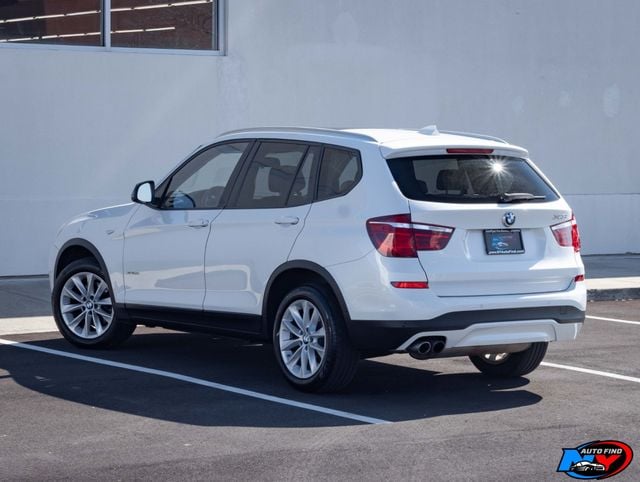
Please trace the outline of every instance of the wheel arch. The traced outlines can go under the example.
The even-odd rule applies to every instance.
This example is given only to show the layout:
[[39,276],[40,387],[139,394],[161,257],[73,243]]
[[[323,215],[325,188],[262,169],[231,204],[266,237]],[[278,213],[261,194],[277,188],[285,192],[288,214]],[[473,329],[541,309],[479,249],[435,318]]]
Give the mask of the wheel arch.
[[[96,247],[91,243],[85,239],[79,238],[73,238],[64,243],[57,253],[53,275],[55,280],[66,265],[75,260],[90,256],[96,260],[104,274],[109,278],[110,278],[106,265],[103,258]],[[110,284],[110,280],[108,279],[108,283]]]
[[299,283],[306,281],[318,281],[327,286],[337,303],[346,323],[350,320],[349,312],[343,296],[337,283],[331,274],[324,268],[316,263],[304,260],[292,260],[281,265],[273,272],[266,285],[264,293],[262,309],[262,320],[263,335],[270,340],[276,312],[280,301],[284,295]]

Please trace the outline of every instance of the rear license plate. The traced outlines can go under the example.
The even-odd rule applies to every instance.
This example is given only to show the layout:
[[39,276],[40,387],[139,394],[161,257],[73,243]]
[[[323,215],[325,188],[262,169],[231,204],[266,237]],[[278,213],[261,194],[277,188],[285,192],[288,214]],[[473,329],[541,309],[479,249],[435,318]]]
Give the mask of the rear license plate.
[[525,252],[522,240],[521,230],[519,229],[506,230],[500,229],[495,230],[484,230],[484,236],[487,255],[520,254]]

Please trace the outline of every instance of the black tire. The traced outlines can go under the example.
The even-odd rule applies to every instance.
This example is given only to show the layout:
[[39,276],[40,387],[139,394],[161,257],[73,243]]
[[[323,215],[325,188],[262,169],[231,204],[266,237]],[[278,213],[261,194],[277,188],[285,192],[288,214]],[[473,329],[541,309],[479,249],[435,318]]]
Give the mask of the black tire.
[[[127,321],[118,319],[110,281],[107,274],[103,272],[96,261],[92,258],[84,258],[72,262],[64,268],[56,278],[52,294],[52,307],[55,320],[59,330],[66,340],[76,346],[84,348],[107,348],[119,345],[128,339],[135,329],[136,325]],[[65,322],[61,310],[61,294],[65,284],[69,280],[75,275],[82,272],[92,273],[106,282],[109,291],[103,294],[108,296],[112,304],[113,318],[109,326],[98,337],[88,339],[79,336],[70,329]]]
[[544,358],[548,346],[547,342],[532,343],[529,348],[521,352],[511,353],[503,360],[499,362],[489,361],[482,356],[469,356],[471,362],[484,374],[492,377],[501,378],[520,377],[532,372],[538,367]]
[[[345,388],[352,380],[357,370],[357,366],[360,356],[351,344],[341,312],[333,295],[321,286],[311,285],[304,285],[289,292],[282,300],[276,314],[273,332],[273,344],[276,359],[281,370],[287,381],[297,389],[307,392],[333,392]],[[300,378],[291,373],[283,360],[280,348],[280,329],[285,311],[293,303],[299,300],[310,301],[318,310],[321,316],[325,331],[324,340],[324,354],[315,374],[308,378]]]

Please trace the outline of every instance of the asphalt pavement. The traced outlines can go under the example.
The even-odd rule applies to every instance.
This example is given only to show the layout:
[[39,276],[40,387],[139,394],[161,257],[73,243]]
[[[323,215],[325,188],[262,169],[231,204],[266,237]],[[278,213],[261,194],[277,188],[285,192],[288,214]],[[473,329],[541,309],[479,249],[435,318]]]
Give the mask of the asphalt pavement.
[[[269,345],[140,327],[131,339],[116,351],[77,350],[43,325],[44,332],[11,333],[7,326],[21,326],[15,320],[47,318],[47,290],[27,290],[32,300],[16,302],[20,288],[0,296],[0,326],[6,326],[0,337],[0,480],[254,480],[571,480],[556,470],[564,449],[593,440],[617,439],[640,451],[640,300],[588,303],[588,318],[577,342],[552,344],[543,365],[529,376],[509,381],[492,380],[480,375],[466,358],[419,361],[402,354],[362,361],[355,381],[344,393],[325,395],[302,394],[290,388],[279,373]],[[636,460],[615,480],[640,480],[640,461]]]

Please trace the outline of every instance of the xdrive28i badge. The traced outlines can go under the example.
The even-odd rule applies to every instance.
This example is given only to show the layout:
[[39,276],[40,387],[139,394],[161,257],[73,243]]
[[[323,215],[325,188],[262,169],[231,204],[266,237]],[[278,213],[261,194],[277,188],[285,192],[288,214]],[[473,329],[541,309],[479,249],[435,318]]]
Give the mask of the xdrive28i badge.
[[512,212],[506,212],[503,216],[502,221],[505,226],[508,227],[512,226],[515,222],[516,221],[516,217],[514,213]]
[[627,468],[631,462],[633,457],[633,452],[630,446],[623,442],[612,440],[594,441],[583,444],[575,448],[563,448],[563,454],[556,472],[563,472],[570,477],[578,479],[603,479],[611,477],[618,474]]

